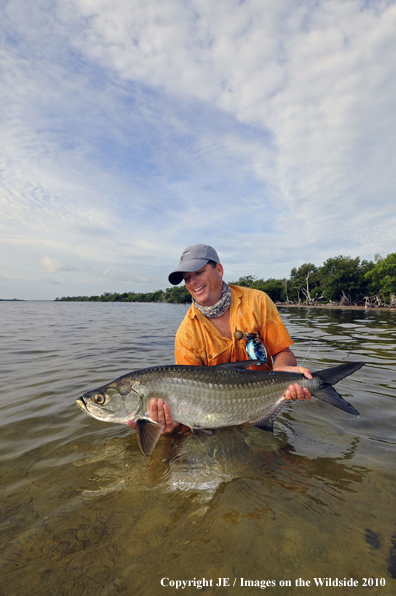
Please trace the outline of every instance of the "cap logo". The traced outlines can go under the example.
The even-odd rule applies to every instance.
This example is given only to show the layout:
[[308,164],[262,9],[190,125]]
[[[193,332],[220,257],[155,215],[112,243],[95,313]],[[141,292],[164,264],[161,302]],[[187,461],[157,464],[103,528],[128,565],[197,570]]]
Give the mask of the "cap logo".
[[186,256],[190,254],[190,251],[186,251],[181,255],[180,262],[182,262],[185,258]]

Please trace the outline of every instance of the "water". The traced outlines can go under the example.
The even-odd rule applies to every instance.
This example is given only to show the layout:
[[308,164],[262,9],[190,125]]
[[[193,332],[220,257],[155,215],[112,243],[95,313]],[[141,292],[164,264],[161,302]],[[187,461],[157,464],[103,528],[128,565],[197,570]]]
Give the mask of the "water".
[[[84,415],[74,403],[79,394],[129,371],[151,365],[173,363],[173,337],[187,307],[182,305],[25,302],[0,303],[0,515],[0,596],[65,595],[152,595],[170,593],[196,594],[205,577],[207,594],[253,594],[265,588],[270,594],[395,594],[396,586],[395,452],[396,342],[396,312],[283,308],[280,312],[293,337],[298,337],[294,349],[298,360],[315,370],[352,360],[365,360],[368,365],[338,385],[340,392],[362,413],[357,418],[316,400],[290,405],[277,420],[274,435],[249,427],[220,430],[208,437],[163,436],[149,461],[139,451],[135,434],[126,426],[105,424]],[[360,587],[315,587],[315,580],[353,578]],[[185,589],[175,581],[191,581]],[[311,348],[305,338],[316,339]]]

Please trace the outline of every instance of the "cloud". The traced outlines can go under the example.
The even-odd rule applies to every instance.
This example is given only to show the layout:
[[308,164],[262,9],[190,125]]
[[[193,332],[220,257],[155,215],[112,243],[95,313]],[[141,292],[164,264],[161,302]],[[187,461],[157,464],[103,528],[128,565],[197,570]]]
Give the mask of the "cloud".
[[0,274],[0,288],[5,289],[7,288],[8,280],[8,278]]
[[167,276],[187,244],[204,241],[216,245],[231,279],[247,274],[282,277],[302,261],[320,263],[337,253],[372,259],[377,252],[385,255],[395,250],[396,207],[394,200],[395,110],[396,80],[392,58],[396,50],[396,4],[390,1],[336,0],[319,1],[263,0],[193,0],[187,4],[174,0],[82,0],[53,2],[13,0],[0,8],[3,37],[0,66],[4,74],[0,104],[2,143],[0,150],[0,265],[14,295],[14,280],[31,280],[33,260],[50,275],[69,271],[68,280],[78,294],[101,293],[104,280],[132,290],[134,283],[147,290],[167,286]]
[[[318,3],[270,2],[205,2],[193,3],[191,12],[177,2],[114,3],[101,2],[93,12],[91,3],[81,0],[78,4],[83,15],[89,18],[88,35],[74,41],[80,50],[127,81],[136,81],[165,90],[177,99],[184,95],[207,103],[231,114],[241,122],[258,127],[263,136],[261,145],[264,150],[269,136],[273,141],[273,173],[270,177],[274,200],[294,210],[300,225],[310,212],[325,212],[330,221],[335,219],[336,206],[353,214],[363,201],[371,216],[375,216],[375,207],[369,202],[380,184],[383,199],[390,208],[393,199],[389,187],[393,175],[391,166],[393,139],[391,122],[395,123],[393,104],[395,77],[389,78],[389,57],[395,50],[396,5],[392,4],[375,5],[345,0]],[[268,180],[267,167],[253,171],[259,179]],[[301,202],[304,210],[299,218]]]
[[39,262],[41,268],[50,273],[57,273],[63,271],[77,271],[77,268],[73,266],[67,265],[62,264],[61,262],[56,259],[49,258],[48,256],[44,256]]
[[147,283],[150,280],[146,277],[140,277],[128,274],[115,274],[109,270],[105,270],[103,273],[103,277],[107,280],[116,283],[123,283],[125,282],[137,284]]
[[39,279],[41,280],[40,281],[46,284],[56,285],[60,285],[62,283],[60,279],[56,277],[43,277]]

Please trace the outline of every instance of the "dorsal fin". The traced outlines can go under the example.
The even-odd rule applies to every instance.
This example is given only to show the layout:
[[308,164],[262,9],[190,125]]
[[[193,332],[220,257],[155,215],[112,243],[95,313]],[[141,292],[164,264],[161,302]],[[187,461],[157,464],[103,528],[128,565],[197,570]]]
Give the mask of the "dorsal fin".
[[230,362],[222,364],[216,365],[217,367],[226,369],[227,370],[237,370],[242,371],[240,370],[246,369],[252,366],[261,364],[259,360],[245,360],[247,361]]

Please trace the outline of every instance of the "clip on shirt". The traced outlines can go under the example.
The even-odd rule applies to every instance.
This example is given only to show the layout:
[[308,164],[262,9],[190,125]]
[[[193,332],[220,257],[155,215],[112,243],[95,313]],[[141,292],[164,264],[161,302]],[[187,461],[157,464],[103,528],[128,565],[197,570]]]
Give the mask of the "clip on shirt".
[[260,339],[257,334],[253,334],[247,333],[244,335],[241,331],[237,330],[234,334],[235,339],[239,340],[242,339],[247,339],[246,350],[249,360],[258,360],[264,365],[267,361],[267,353],[265,347]]

